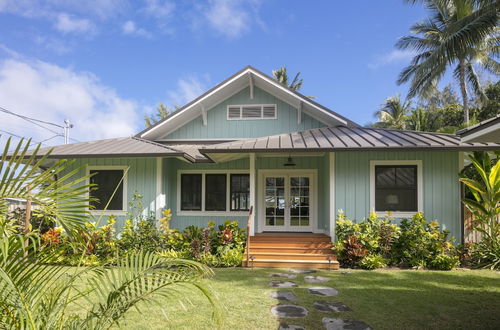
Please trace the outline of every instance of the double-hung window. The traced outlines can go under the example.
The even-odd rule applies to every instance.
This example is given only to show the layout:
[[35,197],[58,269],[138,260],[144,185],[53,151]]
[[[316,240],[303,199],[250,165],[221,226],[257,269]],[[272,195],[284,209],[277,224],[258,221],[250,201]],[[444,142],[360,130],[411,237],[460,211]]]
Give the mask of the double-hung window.
[[126,193],[126,176],[125,167],[89,167],[87,174],[91,175],[88,183],[96,185],[89,192],[89,197],[92,199],[90,205],[93,210],[115,212],[125,212],[127,204]]
[[422,200],[421,193],[422,195],[421,161],[404,161],[400,163],[396,162],[380,161],[372,161],[371,176],[372,174],[371,208],[377,212],[394,212],[396,216],[400,215],[405,216],[421,211]]
[[185,173],[180,172],[180,191],[178,195],[180,199],[179,204],[181,212],[186,211],[213,212],[229,212],[248,211],[249,207],[249,174],[243,173],[191,173],[193,172]]

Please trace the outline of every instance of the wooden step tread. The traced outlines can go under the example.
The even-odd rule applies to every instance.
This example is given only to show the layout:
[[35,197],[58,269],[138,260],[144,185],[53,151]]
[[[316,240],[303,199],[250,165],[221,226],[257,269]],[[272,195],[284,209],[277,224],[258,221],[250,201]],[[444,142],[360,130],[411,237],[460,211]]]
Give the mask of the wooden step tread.
[[255,252],[250,250],[250,255],[258,256],[259,255],[267,255],[286,256],[295,256],[293,255],[300,256],[309,256],[322,257],[326,257],[330,256],[334,257],[334,255],[333,254],[329,254],[309,253],[291,253],[271,252]]
[[334,260],[329,261],[327,260],[295,260],[289,259],[291,260],[275,259],[254,259],[254,263],[258,262],[267,263],[294,263],[315,264],[338,264],[338,261]]

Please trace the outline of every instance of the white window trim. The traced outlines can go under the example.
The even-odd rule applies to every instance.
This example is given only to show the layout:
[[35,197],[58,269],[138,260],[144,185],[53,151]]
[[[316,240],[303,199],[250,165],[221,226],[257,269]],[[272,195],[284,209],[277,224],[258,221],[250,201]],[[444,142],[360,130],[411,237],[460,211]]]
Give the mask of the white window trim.
[[[90,175],[90,170],[122,170],[124,171],[122,196],[123,202],[123,210],[90,210],[91,214],[95,216],[102,216],[100,215],[108,216],[112,215],[121,216],[126,215],[127,211],[128,202],[127,193],[128,172],[129,166],[108,166],[102,165],[104,166],[86,166],[86,176]],[[86,185],[90,184],[90,181],[88,177],[86,180]],[[89,196],[89,191],[87,191],[87,199]]]
[[[227,115],[227,120],[233,121],[236,120],[270,120],[277,119],[278,109],[277,104],[237,104],[235,105],[227,105],[226,113]],[[261,108],[261,117],[259,118],[243,118],[242,115],[242,108],[247,106],[260,106]],[[275,113],[274,117],[268,117],[264,118],[263,115],[263,108],[267,106],[274,106],[275,108]],[[229,108],[231,107],[239,107],[240,109],[240,114],[239,118],[230,118],[229,115]]]
[[[248,216],[248,211],[230,211],[230,174],[249,174],[249,170],[177,170],[177,199],[176,206],[177,210],[176,214],[179,216]],[[205,174],[226,174],[226,211],[205,211]],[[202,174],[202,182],[201,211],[195,211],[181,210],[181,174]]]
[[[375,167],[379,165],[395,165],[393,166],[402,165],[417,165],[417,211],[413,212],[391,212],[392,217],[397,218],[405,218],[412,217],[415,213],[419,212],[423,212],[423,169],[422,160],[375,160],[370,162],[370,210],[375,211]],[[376,214],[381,217],[387,216],[387,211],[376,211]]]

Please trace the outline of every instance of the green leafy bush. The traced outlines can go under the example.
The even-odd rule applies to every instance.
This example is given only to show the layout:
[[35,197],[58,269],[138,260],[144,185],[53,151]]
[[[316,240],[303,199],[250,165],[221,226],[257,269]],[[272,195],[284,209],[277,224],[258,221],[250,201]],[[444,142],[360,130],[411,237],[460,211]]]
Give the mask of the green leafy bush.
[[362,259],[359,264],[361,268],[369,270],[371,270],[379,268],[383,268],[387,266],[387,263],[383,256],[382,256],[378,254],[369,254]]
[[423,214],[417,213],[410,219],[402,219],[400,226],[395,225],[390,218],[379,219],[374,212],[364,221],[356,224],[340,213],[337,222],[337,233],[338,241],[334,246],[334,250],[341,265],[349,267],[361,267],[367,269],[372,269],[392,265],[404,267],[444,269],[456,267],[458,258],[453,245],[448,238],[449,232],[441,229],[436,221],[427,222]]

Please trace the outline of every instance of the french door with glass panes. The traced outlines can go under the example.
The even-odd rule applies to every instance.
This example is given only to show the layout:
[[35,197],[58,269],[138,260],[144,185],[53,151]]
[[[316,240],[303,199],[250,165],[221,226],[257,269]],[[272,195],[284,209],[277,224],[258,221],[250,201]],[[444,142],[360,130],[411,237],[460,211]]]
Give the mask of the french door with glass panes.
[[263,196],[261,218],[262,231],[281,231],[304,232],[312,231],[314,219],[313,198],[313,173],[302,172],[281,174],[283,171],[278,174],[263,174]]

